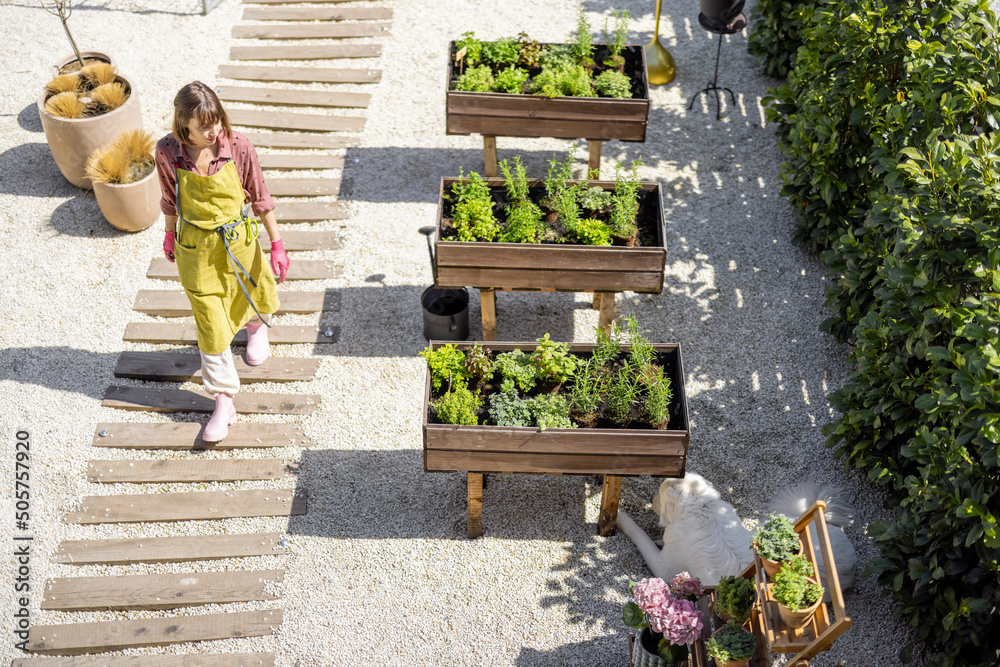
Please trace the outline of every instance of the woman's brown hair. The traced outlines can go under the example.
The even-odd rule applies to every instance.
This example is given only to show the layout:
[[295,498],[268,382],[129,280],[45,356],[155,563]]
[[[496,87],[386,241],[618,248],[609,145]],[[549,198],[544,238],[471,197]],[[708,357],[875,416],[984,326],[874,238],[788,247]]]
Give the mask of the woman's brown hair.
[[192,118],[197,118],[201,123],[206,124],[220,122],[222,126],[222,133],[227,137],[231,137],[232,133],[230,121],[215,92],[207,85],[199,81],[195,81],[184,86],[177,94],[174,99],[174,106],[173,135],[182,145],[191,145],[188,124]]

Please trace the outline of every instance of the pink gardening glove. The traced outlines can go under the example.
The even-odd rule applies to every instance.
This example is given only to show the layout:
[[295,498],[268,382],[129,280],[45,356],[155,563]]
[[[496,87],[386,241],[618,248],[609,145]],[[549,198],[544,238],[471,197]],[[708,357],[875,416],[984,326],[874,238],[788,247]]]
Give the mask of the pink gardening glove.
[[283,246],[283,242],[281,239],[271,240],[271,245],[270,264],[273,272],[279,283],[283,283],[286,279],[289,269],[290,261],[286,252]]
[[174,252],[175,246],[175,231],[166,231],[163,242],[163,249],[166,259],[172,263],[175,262],[175,256]]

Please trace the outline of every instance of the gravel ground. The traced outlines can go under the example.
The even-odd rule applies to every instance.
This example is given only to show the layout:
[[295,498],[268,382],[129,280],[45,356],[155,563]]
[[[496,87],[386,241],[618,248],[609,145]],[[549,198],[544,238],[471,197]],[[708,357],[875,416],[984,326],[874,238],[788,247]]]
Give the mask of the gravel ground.
[[[31,432],[32,542],[30,609],[35,624],[164,615],[160,612],[65,614],[39,611],[43,583],[51,577],[284,567],[283,599],[271,604],[236,604],[168,612],[183,615],[281,606],[285,621],[275,636],[130,651],[126,654],[274,650],[280,667],[373,664],[470,665],[625,665],[625,629],[619,616],[629,581],[649,574],[627,536],[595,537],[600,488],[586,477],[494,476],[486,493],[483,538],[465,539],[465,475],[422,473],[420,419],[424,375],[419,294],[432,280],[424,239],[416,229],[434,222],[439,178],[482,167],[481,139],[444,135],[445,43],[467,29],[489,39],[526,30],[538,41],[561,42],[573,27],[580,2],[443,0],[394,3],[393,29],[381,41],[383,57],[349,64],[384,71],[380,85],[339,87],[374,93],[370,108],[339,113],[369,117],[359,148],[347,150],[343,198],[354,202],[352,219],[315,225],[316,229],[343,229],[343,249],[295,256],[334,259],[344,269],[340,278],[286,289],[338,288],[344,299],[340,313],[279,318],[282,324],[330,323],[342,327],[338,345],[279,347],[276,355],[322,357],[321,372],[312,383],[250,386],[247,390],[321,393],[324,401],[314,414],[299,420],[317,448],[197,454],[205,458],[276,456],[301,462],[300,477],[283,483],[309,489],[306,516],[140,525],[70,526],[60,520],[86,494],[273,487],[266,483],[97,487],[84,481],[87,459],[191,456],[92,450],[94,425],[103,421],[168,421],[169,416],[115,411],[99,404],[109,385],[144,383],[114,379],[113,366],[122,350],[169,349],[121,342],[128,321],[156,320],[130,311],[136,289],[167,287],[143,277],[150,258],[159,255],[162,224],[132,236],[112,229],[101,216],[93,195],[66,184],[50,157],[33,102],[55,59],[68,51],[60,23],[27,0],[0,3],[0,30],[7,45],[5,84],[0,90],[0,226],[5,233],[0,265],[9,286],[0,293],[0,394],[5,404],[3,443],[4,512],[13,513],[14,440],[17,429]],[[603,167],[642,158],[641,176],[662,182],[668,234],[667,283],[662,295],[619,294],[618,313],[634,311],[654,341],[682,343],[692,430],[689,468],[710,479],[751,526],[758,522],[773,492],[800,478],[836,479],[858,508],[857,524],[848,531],[863,564],[877,554],[863,530],[870,521],[887,516],[880,494],[858,473],[844,473],[825,446],[820,427],[833,417],[827,395],[845,382],[847,349],[819,331],[827,276],[820,262],[791,243],[795,214],[779,195],[779,154],[758,102],[771,84],[747,54],[745,33],[725,38],[719,78],[737,93],[720,123],[704,96],[688,111],[688,99],[712,77],[717,38],[699,28],[695,3],[665,0],[659,33],[679,65],[676,83],[654,88],[646,143],[606,143]],[[197,1],[79,2],[70,22],[79,47],[112,53],[140,91],[146,127],[159,136],[167,131],[172,95],[193,78],[220,85],[215,69],[228,60],[229,31],[242,14],[240,2],[228,0],[205,18]],[[217,533],[282,530],[291,542],[290,555],[205,563],[114,567],[69,567],[46,562],[62,539]],[[891,604],[869,576],[845,597],[854,625],[815,665],[891,665],[908,631],[891,617]],[[557,340],[592,341],[597,319],[587,295],[514,293],[498,298],[499,337],[530,341],[547,331]],[[631,11],[633,42],[648,43],[654,30],[652,1],[582,2],[597,32],[612,7]],[[521,155],[531,176],[542,176],[549,156],[569,149],[568,141],[499,139],[500,158]],[[632,477],[623,483],[622,506],[653,534],[656,521],[648,503],[660,480]],[[2,657],[18,657],[11,633],[15,601],[12,584],[3,583]],[[470,307],[471,337],[481,337],[477,298]],[[3,530],[3,549],[11,554],[11,534]],[[13,577],[14,562],[8,558],[3,577]]]

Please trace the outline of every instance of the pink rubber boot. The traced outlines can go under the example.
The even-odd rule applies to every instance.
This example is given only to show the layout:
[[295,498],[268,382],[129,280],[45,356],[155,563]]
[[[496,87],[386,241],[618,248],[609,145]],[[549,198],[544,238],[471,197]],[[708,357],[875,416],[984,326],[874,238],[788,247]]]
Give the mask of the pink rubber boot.
[[233,402],[233,397],[225,393],[220,393],[215,396],[216,402],[216,407],[211,417],[204,430],[202,437],[203,441],[210,443],[218,442],[224,439],[228,434],[228,426],[236,421],[237,414]]
[[264,323],[258,324],[248,323],[246,326],[248,337],[246,357],[247,364],[251,366],[256,366],[262,364],[269,356],[269,344],[267,332],[267,327]]

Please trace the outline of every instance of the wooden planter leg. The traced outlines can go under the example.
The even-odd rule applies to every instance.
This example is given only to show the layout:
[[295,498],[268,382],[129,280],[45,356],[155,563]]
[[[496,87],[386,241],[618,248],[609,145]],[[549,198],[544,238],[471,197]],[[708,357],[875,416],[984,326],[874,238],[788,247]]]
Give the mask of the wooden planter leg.
[[483,136],[484,148],[484,171],[486,177],[497,177],[498,173],[496,143],[496,136]]
[[595,292],[595,302],[598,303],[599,319],[598,328],[606,333],[610,333],[610,329],[614,316],[615,296],[615,292]]
[[481,310],[483,334],[483,340],[488,341],[497,341],[497,331],[495,306],[496,298],[496,291],[491,289],[480,290],[481,304]]
[[601,305],[601,298],[599,292],[594,292],[592,307],[593,310],[599,310]]
[[467,536],[471,539],[481,536],[483,532],[482,510],[483,498],[484,475],[480,473],[475,473],[469,472],[467,476]]
[[588,170],[587,179],[599,179],[600,175],[602,145],[602,141],[598,140],[588,140],[589,157],[588,160]]
[[622,477],[611,475],[604,475],[603,480],[603,484],[601,505],[598,523],[598,528],[600,536],[609,536],[615,532],[619,505],[621,482]]

